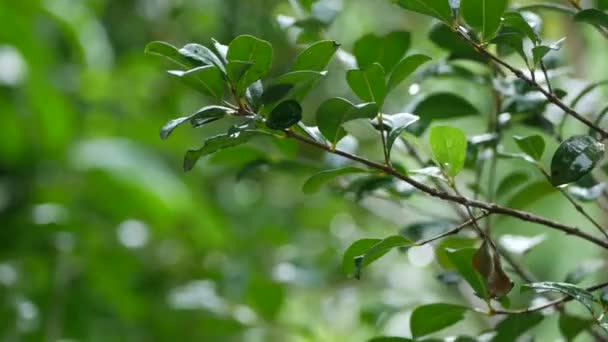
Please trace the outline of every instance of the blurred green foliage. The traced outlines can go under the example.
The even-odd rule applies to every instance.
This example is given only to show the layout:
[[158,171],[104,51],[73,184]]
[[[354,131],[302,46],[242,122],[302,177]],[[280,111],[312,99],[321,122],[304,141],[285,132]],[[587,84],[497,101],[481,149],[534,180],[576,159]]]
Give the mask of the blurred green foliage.
[[[204,98],[162,73],[162,60],[142,54],[147,41],[164,40],[180,46],[193,40],[207,45],[212,37],[226,43],[239,34],[253,34],[272,42],[274,49],[273,76],[286,71],[299,50],[292,33],[281,30],[276,15],[298,15],[287,0],[82,0],[0,1],[0,341],[76,340],[93,341],[360,341],[383,332],[394,335],[407,333],[406,318],[414,306],[438,298],[459,302],[458,289],[434,282],[433,264],[413,262],[403,252],[382,260],[358,282],[344,277],[341,268],[342,253],[351,242],[362,237],[383,237],[397,233],[401,227],[427,217],[423,209],[431,202],[423,197],[415,198],[413,210],[375,200],[360,203],[327,193],[306,196],[300,190],[307,176],[318,169],[323,156],[291,142],[273,143],[262,141],[205,159],[188,175],[180,170],[184,146],[197,147],[202,138],[225,131],[227,124],[180,132],[162,143],[157,132],[166,121],[193,112],[205,104]],[[326,35],[352,51],[354,41],[365,33],[403,29],[411,31],[415,50],[440,58],[445,54],[426,39],[427,20],[395,9],[387,0],[347,0],[328,3],[344,5]],[[549,17],[545,34],[558,37],[567,29],[574,48],[566,50],[577,74],[596,80],[608,77],[605,45],[593,30],[563,26],[559,16]],[[598,254],[568,242],[569,250],[554,254],[566,244],[561,236],[553,235],[525,261],[543,277],[560,280],[577,264],[575,258],[591,258]],[[346,80],[331,73],[304,103],[304,121],[310,122],[317,105],[330,96],[348,96]],[[489,108],[484,91],[450,80],[441,83],[421,82],[418,86],[428,89],[458,87],[477,108]],[[556,214],[559,197],[548,197],[528,208],[565,221],[578,221],[568,210]],[[498,219],[497,232],[530,235],[543,229],[508,219]],[[475,133],[482,133],[487,122],[478,117],[459,120],[454,124]],[[410,96],[405,85],[384,105],[395,110]],[[557,336],[554,318],[537,327],[549,339]],[[264,156],[265,162],[243,173],[239,170]],[[473,321],[448,330],[466,333]],[[498,171],[503,175],[514,168],[526,167],[509,165]],[[378,145],[369,145],[366,153],[379,153]],[[304,162],[286,163],[298,153]],[[528,128],[516,127],[513,133],[530,133]],[[344,69],[337,62],[330,69]]]

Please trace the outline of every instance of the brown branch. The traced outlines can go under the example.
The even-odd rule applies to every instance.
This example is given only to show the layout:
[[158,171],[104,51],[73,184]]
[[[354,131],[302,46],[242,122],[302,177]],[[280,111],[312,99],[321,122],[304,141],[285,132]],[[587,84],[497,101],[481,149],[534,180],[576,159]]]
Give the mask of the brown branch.
[[524,74],[523,72],[489,52],[483,47],[469,38],[462,27],[455,29],[456,33],[467,42],[473,46],[481,55],[491,60],[495,63],[507,69],[516,76],[530,85],[543,94],[547,100],[561,109],[565,112],[599,133],[604,138],[608,137],[608,131],[601,128],[596,125],[590,120],[586,118],[564,103],[554,94],[545,89],[534,80]]
[[384,172],[406,182],[417,189],[429,195],[440,199],[457,203],[484,210],[490,213],[514,217],[524,221],[530,222],[546,226],[570,235],[576,236],[602,247],[608,250],[608,242],[582,231],[576,227],[567,225],[527,212],[501,206],[494,203],[488,203],[461,196],[451,194],[444,191],[440,191],[413,179],[406,175],[402,174],[392,167],[337,149],[333,149],[329,146],[299,134],[287,129],[284,132],[287,136],[316,147],[333,154],[358,162],[367,166]]

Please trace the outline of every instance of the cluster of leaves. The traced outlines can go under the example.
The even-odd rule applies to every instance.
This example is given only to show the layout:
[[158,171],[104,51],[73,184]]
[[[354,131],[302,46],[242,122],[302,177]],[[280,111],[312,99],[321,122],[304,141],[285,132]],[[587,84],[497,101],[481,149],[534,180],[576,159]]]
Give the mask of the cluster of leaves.
[[[247,35],[238,36],[226,46],[214,40],[211,48],[196,44],[189,44],[179,49],[164,42],[151,42],[145,52],[167,58],[181,69],[168,73],[218,103],[172,121],[161,129],[161,138],[167,138],[176,127],[187,122],[196,128],[227,117],[235,121],[225,134],[208,138],[200,148],[188,151],[184,159],[184,170],[191,170],[201,157],[248,142],[254,137],[293,138],[331,153],[353,156],[339,149],[340,142],[349,134],[348,123],[356,120],[373,129],[382,141],[384,163],[367,162],[368,169],[352,166],[315,173],[303,186],[304,193],[315,193],[326,183],[338,178],[349,181],[348,188],[360,197],[380,189],[399,198],[410,196],[412,191],[400,191],[388,173],[417,178],[460,195],[457,175],[466,169],[478,175],[486,161],[495,162],[498,158],[520,160],[538,169],[539,179],[528,183],[528,176],[517,173],[506,176],[495,189],[482,189],[478,183],[472,190],[490,202],[500,199],[493,196],[518,186],[540,184],[550,192],[559,191],[571,201],[579,211],[592,220],[575,201],[593,201],[600,196],[603,185],[593,178],[592,173],[604,155],[603,133],[597,127],[601,122],[601,116],[587,134],[562,138],[562,125],[551,122],[545,115],[549,103],[560,104],[568,95],[564,90],[552,88],[549,73],[553,65],[551,52],[559,50],[562,41],[547,43],[540,38],[542,19],[529,8],[511,8],[507,0],[394,0],[399,7],[433,17],[439,21],[431,29],[428,39],[449,53],[448,59],[432,63],[430,57],[420,54],[407,54],[411,41],[409,32],[397,31],[381,36],[368,33],[355,42],[352,53],[358,67],[346,72],[345,78],[358,103],[340,97],[327,99],[317,108],[313,127],[302,124],[302,99],[326,74],[328,64],[341,45],[331,40],[316,41],[301,52],[288,72],[263,82],[271,67],[273,52],[269,42]],[[464,226],[451,230],[449,224],[426,226],[421,223],[408,227],[400,234],[381,239],[362,239],[353,243],[344,253],[343,270],[349,276],[360,278],[363,270],[390,251],[433,243],[441,266],[467,283],[477,296],[485,301],[488,309],[471,309],[465,306],[441,303],[420,306],[413,311],[410,322],[412,336],[418,339],[461,321],[467,312],[490,315],[508,314],[495,328],[494,341],[514,340],[544,319],[536,308],[509,311],[511,291],[514,284],[502,265],[501,250],[488,231],[480,228],[474,214],[490,214],[482,211],[475,213],[463,202],[478,238],[447,237],[460,232]],[[386,113],[383,108],[388,96],[420,68],[419,76],[438,79],[448,76],[488,90],[494,97],[490,129],[485,135],[468,136],[458,128],[442,125],[432,125],[434,121],[482,114],[483,110],[460,92],[443,90],[425,92],[406,105],[403,113]],[[520,289],[562,294],[583,304],[600,327],[607,328],[602,312],[606,308],[604,299],[577,285],[565,282],[524,283]],[[392,158],[393,149],[407,147],[422,155],[427,150],[420,138],[428,130],[431,161],[413,169]],[[313,14],[311,18],[290,23],[303,29],[297,40],[301,43],[322,37],[323,27],[329,24],[335,15],[323,18]],[[608,30],[608,15],[601,9],[580,9],[574,1],[573,20],[589,23],[601,32]],[[560,320],[561,331],[569,340],[591,325],[592,320],[585,320],[562,313]],[[527,136],[505,137],[503,132],[516,123],[536,128],[540,133]],[[500,59],[514,53],[520,56],[530,75],[514,70]],[[560,143],[552,155],[549,173],[544,166],[546,136]],[[505,152],[502,144],[512,138],[522,153]],[[527,239],[520,254],[532,248],[543,239]],[[588,87],[575,97],[572,107],[601,82]],[[312,14],[315,1],[307,1],[303,6]],[[548,4],[540,7],[563,11],[563,6]],[[506,67],[516,78],[504,75],[499,67]],[[529,200],[529,193],[523,192],[514,196]],[[537,69],[542,71],[544,83],[539,83]],[[475,66],[454,62],[470,60]],[[378,338],[373,341],[397,340],[393,338]],[[513,198],[508,204],[517,207]],[[496,56],[487,51],[495,48]],[[497,304],[507,309],[494,309]]]

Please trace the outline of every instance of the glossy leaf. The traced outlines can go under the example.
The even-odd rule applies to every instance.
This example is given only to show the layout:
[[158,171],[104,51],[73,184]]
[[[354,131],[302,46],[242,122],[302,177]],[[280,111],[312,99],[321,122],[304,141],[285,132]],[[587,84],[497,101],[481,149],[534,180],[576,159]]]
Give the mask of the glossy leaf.
[[226,73],[230,81],[234,82],[238,82],[253,65],[253,62],[235,61],[230,61],[226,66]]
[[237,37],[230,43],[226,58],[229,63],[234,61],[245,62],[249,62],[254,64],[239,78],[236,88],[238,94],[243,94],[248,86],[260,79],[269,72],[272,61],[272,46],[268,42],[249,35],[242,35]]
[[591,187],[582,187],[574,185],[568,186],[567,190],[570,195],[578,200],[582,202],[592,202],[596,200],[602,196],[606,187],[606,183],[602,182],[595,185]]
[[577,316],[570,315],[566,313],[561,313],[559,319],[559,328],[560,332],[565,339],[565,340],[569,342],[574,340],[580,333],[589,328],[593,325],[593,321],[588,319],[581,318]]
[[395,2],[402,8],[434,17],[445,22],[450,22],[452,16],[451,14],[452,12],[448,2],[448,0],[392,0]]
[[206,47],[198,44],[186,44],[183,48],[179,49],[179,53],[184,56],[193,60],[195,60],[205,65],[212,65],[216,67],[223,72],[225,72],[224,64],[218,57],[215,53]]
[[261,98],[263,104],[270,104],[275,103],[282,99],[295,87],[291,84],[277,84],[267,87],[264,91]]
[[180,54],[177,48],[165,42],[159,41],[154,41],[147,44],[145,48],[145,53],[148,54],[164,57],[170,60],[176,64],[186,69],[190,69],[199,65],[195,61]]
[[377,36],[371,33],[365,35],[355,42],[353,52],[358,64],[359,68],[363,69],[368,67],[375,63],[380,64],[387,74],[391,72],[395,66],[403,57],[409,48],[411,40],[410,32],[396,31],[383,36]]
[[430,138],[430,143],[435,159],[439,164],[447,173],[449,176],[453,177],[457,175],[463,167],[466,157],[467,139],[463,132],[459,129],[447,126],[436,126],[431,129]]
[[528,37],[532,42],[539,42],[540,39],[533,27],[530,24],[519,12],[506,12],[503,16],[503,25],[514,29],[524,36]]
[[420,119],[415,115],[407,113],[397,113],[399,114],[387,115],[383,115],[383,124],[388,130],[387,138],[386,142],[389,155],[395,142],[399,137],[408,127]]
[[464,314],[468,309],[464,307],[457,305],[439,303],[420,306],[413,311],[410,320],[410,329],[413,337],[416,338],[436,332],[448,327],[464,319]]
[[204,94],[215,99],[222,99],[225,88],[225,83],[221,71],[216,67],[212,65],[206,65],[186,71],[176,70],[170,70],[168,73],[180,79],[183,83]]
[[183,167],[185,171],[190,171],[201,157],[211,154],[223,149],[240,145],[245,143],[255,136],[268,135],[268,133],[258,131],[243,131],[232,134],[224,134],[215,136],[205,140],[203,147],[195,150],[189,150],[184,157]]
[[340,98],[332,98],[321,104],[316,113],[316,119],[318,127],[322,134],[334,145],[347,134],[342,126],[345,122],[356,119],[361,119],[365,118],[370,119],[374,118],[378,112],[378,106],[374,103],[367,103],[356,106],[344,99]]
[[549,52],[553,51],[557,51],[562,48],[561,47],[562,44],[565,39],[566,38],[563,38],[551,44],[547,45],[539,45],[532,48],[532,53],[533,57],[534,65],[538,65],[541,61]]
[[291,70],[295,71],[306,70],[319,72],[325,70],[328,64],[340,46],[336,41],[325,40],[313,44],[300,53],[296,58]]
[[387,85],[387,91],[391,91],[396,87],[421,66],[431,60],[431,57],[424,55],[420,54],[416,54],[407,57],[400,61],[392,72],[389,78]]
[[484,279],[473,267],[473,257],[477,251],[475,248],[464,248],[463,249],[453,250],[447,249],[446,254],[450,262],[460,274],[474,290],[478,297],[483,298],[489,298],[489,296]]
[[178,118],[170,121],[161,129],[160,134],[161,138],[164,139],[168,138],[172,131],[180,125],[186,122],[191,122],[193,127],[198,127],[203,125],[209,122],[219,119],[227,115],[231,115],[235,114],[235,111],[229,108],[221,106],[208,106],[202,108],[196,112],[189,116],[185,117]]
[[322,186],[326,183],[331,181],[336,178],[344,175],[358,173],[365,173],[369,171],[354,167],[346,167],[342,168],[322,171],[311,176],[304,184],[302,188],[302,191],[307,194],[312,194],[318,192]]
[[516,136],[513,137],[518,146],[522,151],[535,160],[540,161],[544,152],[545,146],[545,142],[543,138],[539,135],[531,135],[526,137]]
[[379,63],[375,63],[365,68],[357,70],[349,70],[346,75],[348,84],[355,94],[362,100],[366,102],[376,102],[381,109],[386,94],[385,73],[383,68]]
[[560,144],[552,159],[551,168],[551,180],[553,185],[557,186],[575,181],[587,174],[593,169],[599,160],[603,157],[605,148],[603,144],[588,136],[579,135],[571,137]]
[[246,99],[249,104],[254,112],[258,111],[262,104],[262,97],[264,90],[262,83],[260,79],[249,86],[246,91],[245,96]]
[[411,246],[416,244],[404,237],[399,235],[395,235],[384,239],[374,245],[370,248],[363,254],[359,256],[355,257],[354,261],[355,265],[355,277],[359,280],[361,273],[362,269],[368,266],[375,261],[387,253],[394,248],[405,247]]
[[557,292],[571,297],[579,302],[583,305],[592,313],[594,312],[594,307],[595,299],[593,294],[582,288],[572,284],[555,282],[536,282],[522,285],[522,290],[532,290],[539,293],[550,292]]
[[524,333],[540,323],[545,317],[539,313],[531,313],[524,315],[510,315],[499,323],[495,328],[497,334],[492,338],[491,342],[508,342],[515,341]]
[[274,108],[266,120],[266,126],[269,128],[279,130],[286,129],[296,124],[301,120],[302,116],[302,109],[300,105],[297,101],[291,100],[286,101],[282,102]]
[[580,11],[574,16],[574,20],[578,22],[584,22],[596,26],[606,29],[608,29],[608,15],[603,11],[596,9],[587,9]]
[[502,247],[510,253],[522,255],[527,253],[532,249],[546,240],[546,236],[544,234],[540,235],[532,236],[533,237],[514,235],[506,234],[499,237],[499,242]]
[[481,35],[484,42],[492,39],[498,30],[501,23],[501,18],[508,5],[508,0],[461,0],[460,8],[460,12],[465,21],[472,27],[476,29]]

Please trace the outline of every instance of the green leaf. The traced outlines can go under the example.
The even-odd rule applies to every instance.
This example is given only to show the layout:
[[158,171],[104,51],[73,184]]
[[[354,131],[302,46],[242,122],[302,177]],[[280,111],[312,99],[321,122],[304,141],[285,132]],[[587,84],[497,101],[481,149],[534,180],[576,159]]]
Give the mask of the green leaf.
[[336,178],[347,174],[360,173],[365,173],[369,171],[354,167],[346,167],[335,169],[322,171],[311,176],[303,185],[302,190],[305,194],[312,194],[318,192],[323,185],[328,182]]
[[480,114],[479,112],[469,101],[458,95],[451,93],[441,92],[439,93],[434,93],[426,97],[417,103],[414,108],[413,113],[421,117],[422,120],[428,121],[440,119],[447,119],[464,116]]
[[324,70],[340,46],[336,41],[325,40],[312,44],[298,55],[291,69],[293,71],[298,71],[302,70],[309,71],[315,71],[319,72]]
[[300,71],[295,71],[283,74],[274,80],[273,84],[290,84],[295,85],[301,83],[310,83],[316,81],[327,74],[326,72],[320,72],[305,70]]
[[388,81],[387,86],[387,90],[389,92],[395,88],[422,65],[431,60],[431,57],[424,55],[420,54],[416,54],[407,57],[400,61],[395,68],[391,74]]
[[356,106],[344,99],[340,98],[333,98],[327,100],[321,104],[316,113],[316,119],[318,127],[322,134],[334,145],[347,134],[342,126],[345,122],[356,119],[361,119],[365,118],[370,119],[374,118],[378,112],[378,107],[376,103],[369,103],[361,104]]
[[295,87],[291,84],[278,84],[267,87],[264,91],[261,98],[262,103],[266,105],[269,104],[275,103],[282,99]]
[[557,292],[570,297],[578,301],[592,313],[594,313],[594,307],[595,299],[593,294],[582,288],[572,284],[556,282],[536,282],[522,285],[522,291],[528,290],[532,290],[538,293],[551,292]]
[[524,333],[541,322],[545,317],[539,313],[529,313],[531,314],[519,315],[511,315],[509,316],[498,324],[495,329],[497,333],[491,341],[494,342],[508,342],[515,341]]
[[541,41],[539,37],[530,24],[519,12],[506,12],[503,16],[503,25],[514,29],[524,36],[527,36],[531,41],[536,43]]
[[375,63],[365,68],[357,70],[349,70],[346,75],[348,84],[355,94],[362,100],[368,102],[376,102],[381,109],[386,94],[385,73],[383,68],[379,63]]
[[558,51],[561,47],[562,44],[565,39],[566,38],[563,38],[549,45],[541,45],[535,46],[532,50],[534,65],[539,65],[542,60],[549,52],[554,51]]
[[279,130],[286,129],[296,124],[301,120],[302,116],[302,109],[300,105],[297,101],[291,100],[286,101],[282,102],[274,108],[266,120],[266,126],[269,128]]
[[254,63],[239,80],[236,86],[237,94],[243,94],[249,85],[260,79],[266,75],[270,69],[272,61],[272,46],[268,42],[249,35],[242,35],[237,37],[230,43],[226,58],[229,63],[233,61],[248,62]]
[[472,27],[476,29],[481,35],[483,41],[489,41],[494,37],[501,23],[501,18],[508,5],[508,0],[461,0],[460,12],[465,21]]
[[253,62],[237,61],[230,61],[226,66],[226,72],[229,80],[234,83],[238,82],[253,65]]
[[545,180],[541,180],[533,183],[528,184],[524,187],[515,193],[508,201],[506,205],[514,209],[524,209],[529,207],[541,199],[557,191],[557,189],[551,184]]
[[224,63],[220,60],[216,54],[206,47],[198,44],[187,44],[182,48],[178,51],[181,55],[191,59],[199,62],[205,65],[214,65],[220,70],[225,73]]
[[483,60],[478,53],[474,49],[474,48],[453,31],[450,26],[438,22],[437,24],[433,25],[429,33],[429,39],[436,45],[441,48],[450,52],[450,59],[462,58],[480,61]]
[[431,129],[430,138],[430,144],[436,161],[438,162],[439,166],[445,170],[449,176],[454,177],[458,174],[463,167],[466,157],[467,140],[465,134],[459,129],[447,126],[436,126]]
[[223,63],[227,63],[227,58],[226,58],[228,50],[228,46],[222,44],[213,38],[211,40],[216,51],[218,56],[219,56]]
[[562,335],[568,342],[572,341],[582,332],[593,325],[593,321],[564,313],[561,313],[559,319],[559,329]]
[[193,127],[198,127],[203,125],[212,121],[218,120],[226,115],[232,115],[236,113],[235,111],[229,108],[221,106],[206,106],[189,116],[185,117],[178,118],[170,121],[164,126],[162,128],[160,132],[161,139],[167,139],[172,132],[172,131],[180,125],[186,122],[191,122]]
[[479,298],[489,298],[489,297],[485,282],[481,275],[473,267],[473,258],[477,251],[475,248],[462,248],[464,249],[453,250],[447,249],[446,252],[448,259],[458,272],[467,282],[473,289]]
[[399,114],[387,115],[383,115],[383,124],[388,131],[387,138],[387,147],[389,155],[395,142],[399,137],[408,127],[420,119],[415,115],[407,113],[397,113]]
[[575,181],[587,174],[593,169],[599,160],[603,157],[605,148],[603,144],[590,136],[579,135],[571,137],[560,144],[552,159],[551,168],[551,180],[553,185],[557,186]]
[[545,142],[543,138],[539,135],[532,135],[525,137],[515,136],[513,137],[517,144],[520,149],[535,160],[540,161],[544,152],[545,146]]
[[392,0],[396,3],[401,7],[406,9],[434,17],[445,22],[450,22],[452,17],[451,10],[449,5],[448,0]]
[[363,36],[354,43],[353,53],[357,61],[359,68],[363,69],[368,67],[375,63],[380,64],[388,74],[402,58],[410,47],[411,35],[409,32],[399,31],[394,31],[382,37],[377,36],[371,33]]
[[414,342],[413,340],[401,337],[386,336],[384,337],[376,337],[369,340],[367,341],[370,342]]
[[264,90],[262,83],[260,79],[249,86],[246,91],[245,96],[246,99],[251,106],[253,111],[257,112],[263,103],[262,102],[262,97]]
[[186,71],[176,70],[169,70],[168,73],[180,79],[183,83],[207,96],[220,100],[223,98],[225,87],[225,82],[221,72],[218,68],[212,65],[206,65]]
[[396,236],[391,236],[382,240],[367,250],[363,255],[355,257],[354,261],[355,265],[355,276],[358,280],[361,274],[361,270],[369,265],[387,253],[391,250],[395,248],[401,247],[405,247],[414,245],[416,244],[404,237],[399,235],[394,235]]
[[372,247],[383,240],[380,239],[361,239],[351,244],[345,252],[343,258],[342,267],[345,274],[350,277],[355,275],[356,266],[354,261],[356,257],[363,255],[367,251]]
[[464,314],[469,309],[458,305],[439,303],[420,306],[414,309],[410,318],[410,329],[413,337],[416,338],[430,334],[439,331],[456,323],[464,319]]
[[600,10],[596,9],[587,9],[578,12],[574,17],[575,22],[584,22],[596,26],[606,29],[608,29],[608,14]]
[[260,131],[248,130],[250,131],[242,131],[232,134],[223,134],[215,136],[205,140],[203,147],[199,149],[186,151],[187,152],[184,158],[183,167],[185,171],[190,171],[201,157],[211,154],[223,149],[240,145],[249,141],[252,137],[266,135],[270,134]]
[[517,188],[521,186],[526,183],[529,178],[528,173],[524,172],[513,172],[502,179],[499,184],[495,192],[498,198],[501,199],[510,193],[511,193]]
[[191,59],[184,56],[180,54],[177,48],[165,42],[159,41],[154,41],[147,44],[144,51],[146,54],[155,55],[167,58],[176,64],[186,69],[190,69],[199,65]]

